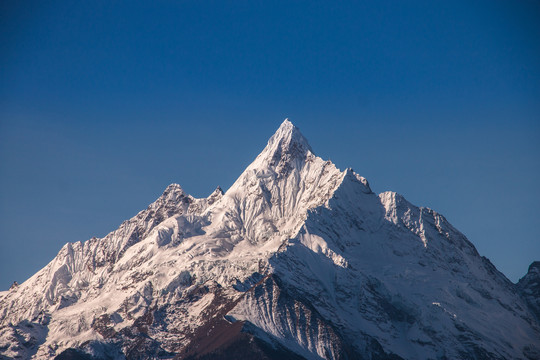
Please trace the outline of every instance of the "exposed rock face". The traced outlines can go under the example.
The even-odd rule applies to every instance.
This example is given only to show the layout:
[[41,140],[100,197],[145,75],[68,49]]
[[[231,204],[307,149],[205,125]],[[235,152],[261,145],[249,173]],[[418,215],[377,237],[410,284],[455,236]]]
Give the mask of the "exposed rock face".
[[392,192],[373,194],[367,180],[350,169],[343,171],[316,156],[299,130],[286,119],[261,153],[225,194],[218,188],[206,199],[196,199],[184,193],[179,185],[170,185],[159,199],[106,237],[65,245],[54,260],[24,283],[0,294],[0,358],[117,359],[452,359],[539,359],[539,265],[535,262],[516,287],[486,259],[480,256],[472,244],[438,212],[410,204],[403,196]]

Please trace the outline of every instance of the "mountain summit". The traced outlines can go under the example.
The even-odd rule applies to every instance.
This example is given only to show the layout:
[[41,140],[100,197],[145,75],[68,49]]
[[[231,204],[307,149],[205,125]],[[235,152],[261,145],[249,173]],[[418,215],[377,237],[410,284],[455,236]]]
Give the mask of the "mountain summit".
[[266,147],[259,157],[274,162],[281,160],[286,161],[296,159],[303,159],[309,153],[313,154],[313,152],[306,138],[301,134],[300,130],[287,119],[281,124],[281,125],[276,132],[270,139]]
[[225,193],[219,187],[206,198],[197,199],[185,193],[179,185],[171,184],[155,202],[103,238],[66,244],[49,264],[22,284],[0,293],[0,358],[113,359],[540,359],[540,328],[538,314],[538,264],[534,264],[518,285],[512,283],[485,258],[480,256],[473,245],[438,212],[413,205],[396,192],[373,193],[366,179],[349,169],[341,171],[335,165],[316,156],[304,136],[286,119],[259,154]]

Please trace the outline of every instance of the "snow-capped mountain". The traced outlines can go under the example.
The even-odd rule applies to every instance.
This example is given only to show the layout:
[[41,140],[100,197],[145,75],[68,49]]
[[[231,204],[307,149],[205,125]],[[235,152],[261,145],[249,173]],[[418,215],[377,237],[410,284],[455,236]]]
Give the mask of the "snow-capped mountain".
[[179,185],[171,184],[155,202],[102,239],[66,244],[47,266],[23,283],[0,293],[0,358],[115,359],[540,359],[539,266],[535,263],[518,285],[513,284],[485,258],[480,256],[472,244],[441,215],[431,209],[413,206],[401,195],[391,192],[373,194],[367,181],[350,169],[341,172],[335,165],[316,156],[298,129],[286,119],[254,162],[250,164],[225,194],[218,187],[207,199],[197,199],[185,193]]

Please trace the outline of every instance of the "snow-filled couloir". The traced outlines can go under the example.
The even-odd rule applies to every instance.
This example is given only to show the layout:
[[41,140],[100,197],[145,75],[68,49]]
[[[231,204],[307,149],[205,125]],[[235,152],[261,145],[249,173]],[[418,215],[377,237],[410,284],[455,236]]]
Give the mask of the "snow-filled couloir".
[[66,244],[52,262],[22,284],[0,294],[0,356],[42,359],[66,356],[123,359],[232,359],[241,357],[271,359],[540,359],[539,318],[527,286],[518,289],[487,260],[479,255],[473,245],[441,215],[431,209],[414,206],[396,192],[373,193],[367,181],[350,169],[341,172],[335,165],[316,156],[304,136],[286,119],[257,158],[251,163],[225,194],[218,187],[207,199],[194,199],[175,184],[169,186],[160,198],[104,238]]

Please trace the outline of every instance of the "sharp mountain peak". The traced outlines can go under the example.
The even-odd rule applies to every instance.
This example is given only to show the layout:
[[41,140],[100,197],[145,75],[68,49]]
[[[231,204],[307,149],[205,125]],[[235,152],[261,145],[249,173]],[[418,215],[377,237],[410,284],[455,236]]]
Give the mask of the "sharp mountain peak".
[[273,163],[277,163],[281,160],[289,161],[290,160],[307,157],[306,155],[314,153],[308,141],[301,132],[299,128],[294,125],[290,120],[286,118],[269,140],[267,145],[259,156],[268,160]]

